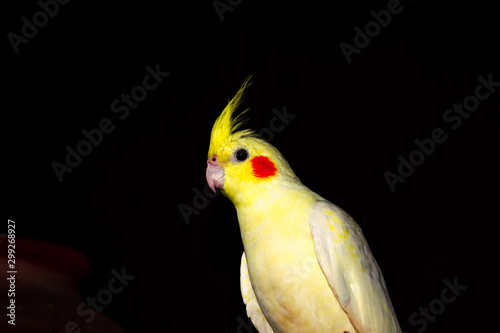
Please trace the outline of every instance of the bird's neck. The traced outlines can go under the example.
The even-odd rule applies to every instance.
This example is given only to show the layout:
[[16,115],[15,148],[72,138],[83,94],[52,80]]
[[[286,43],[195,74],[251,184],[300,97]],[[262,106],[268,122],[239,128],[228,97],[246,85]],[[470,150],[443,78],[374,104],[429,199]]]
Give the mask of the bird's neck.
[[285,186],[272,186],[253,193],[248,193],[242,198],[235,197],[233,202],[237,210],[241,234],[245,244],[245,239],[257,237],[258,238],[262,236],[264,231],[278,234],[290,226],[295,221],[306,221],[310,213],[309,211],[315,201],[320,197],[299,182],[294,184],[288,184]]

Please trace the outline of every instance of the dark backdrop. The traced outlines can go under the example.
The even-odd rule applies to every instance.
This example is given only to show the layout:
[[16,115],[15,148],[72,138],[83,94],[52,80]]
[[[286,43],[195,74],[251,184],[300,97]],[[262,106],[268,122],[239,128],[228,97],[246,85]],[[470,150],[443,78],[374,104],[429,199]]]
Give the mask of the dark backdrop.
[[[126,272],[137,277],[103,311],[130,333],[157,329],[196,332],[247,332],[240,322],[246,315],[239,291],[239,267],[242,247],[234,206],[222,196],[204,199],[206,157],[212,123],[249,74],[254,76],[242,107],[251,107],[249,127],[265,131],[307,186],[347,210],[360,224],[382,270],[402,328],[408,332],[476,332],[491,326],[494,319],[489,313],[496,284],[496,252],[495,247],[498,198],[498,83],[478,90],[485,100],[474,99],[480,76],[500,83],[494,9],[478,1],[402,1],[399,6],[387,1],[325,1],[218,1],[220,17],[211,0],[166,2],[120,2],[74,1],[59,5],[58,12],[40,23],[37,34],[14,47],[9,32],[22,36],[23,16],[33,23],[33,15],[42,9],[36,0],[7,5],[4,36],[5,96],[3,100],[8,154],[4,161],[8,218],[17,221],[17,237],[35,238],[73,247],[88,256],[92,271],[81,287],[82,298],[93,295],[109,283],[111,269],[126,267]],[[67,146],[73,149],[106,118],[113,132],[93,136],[98,144],[71,169],[58,178],[53,168],[54,161],[66,165]],[[126,114],[120,100],[112,107],[114,101],[133,91],[140,100],[146,67],[163,72],[162,81]],[[388,171],[398,176],[398,165],[411,157],[418,165],[413,170],[401,167],[406,174],[391,189],[385,176]],[[441,300],[446,281],[468,286],[448,305]],[[272,118],[285,111],[291,116],[279,131],[269,131]],[[459,118],[447,111],[465,100],[474,111]],[[447,140],[429,144],[434,129],[441,128]],[[415,140],[427,142],[428,156],[420,152]],[[345,47],[359,47],[346,58],[340,43]],[[384,11],[389,6],[394,12],[389,19]],[[372,37],[359,35],[367,27]],[[375,24],[374,14],[386,27]]]

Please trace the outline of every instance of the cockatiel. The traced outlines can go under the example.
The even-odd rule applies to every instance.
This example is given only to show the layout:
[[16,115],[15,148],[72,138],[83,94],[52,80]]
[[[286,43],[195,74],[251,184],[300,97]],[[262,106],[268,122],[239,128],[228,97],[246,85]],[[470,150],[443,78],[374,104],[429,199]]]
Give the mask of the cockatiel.
[[240,103],[244,90],[250,84],[249,77],[215,122],[211,134],[206,173],[207,181],[211,189],[219,188],[232,202],[236,208],[244,249],[241,262],[241,290],[248,316],[260,333],[280,332],[322,333],[390,333],[401,332],[383,277],[359,226],[346,212],[304,186],[294,173],[288,163],[277,149],[248,129],[237,131],[242,124],[242,116],[246,110],[235,117],[234,113]]

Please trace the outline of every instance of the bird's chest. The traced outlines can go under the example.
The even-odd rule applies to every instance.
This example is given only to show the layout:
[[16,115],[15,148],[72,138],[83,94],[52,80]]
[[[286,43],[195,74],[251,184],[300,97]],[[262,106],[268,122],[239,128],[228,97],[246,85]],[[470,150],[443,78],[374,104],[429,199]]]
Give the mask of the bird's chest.
[[255,244],[248,250],[247,255],[249,263],[249,268],[250,276],[255,283],[255,287],[264,290],[272,289],[276,295],[283,293],[282,298],[299,288],[302,283],[309,278],[320,269],[315,253],[313,242],[306,237],[286,238],[274,235]]
[[294,321],[299,318],[306,307],[314,306],[314,299],[324,291],[316,290],[319,285],[326,286],[321,283],[325,280],[315,255],[314,250],[310,243],[303,239],[297,240],[274,239],[269,242],[265,241],[247,253],[247,257],[250,279],[258,301],[263,311],[277,326],[296,325]]
[[346,330],[350,332],[352,327],[330,288],[318,262],[309,225],[306,220],[302,224],[298,223],[275,227],[269,225],[253,233],[246,234],[242,233],[250,278],[257,299],[262,311],[276,332],[328,332],[335,328]]

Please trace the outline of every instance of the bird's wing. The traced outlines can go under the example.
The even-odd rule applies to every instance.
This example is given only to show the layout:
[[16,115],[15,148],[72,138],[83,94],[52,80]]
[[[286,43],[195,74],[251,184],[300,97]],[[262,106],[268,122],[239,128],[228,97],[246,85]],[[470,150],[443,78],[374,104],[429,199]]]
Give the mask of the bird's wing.
[[241,261],[240,278],[240,286],[243,300],[246,305],[246,309],[248,317],[250,318],[253,324],[257,329],[261,333],[275,333],[268,322],[266,318],[262,312],[254,293],[254,292],[249,275],[245,253],[243,252]]
[[308,221],[310,225],[314,242],[317,258],[330,286],[339,302],[348,315],[351,322],[359,333],[395,333],[401,331],[390,300],[383,277],[377,264],[359,227],[349,215],[337,206],[327,201],[321,200],[316,202]]

